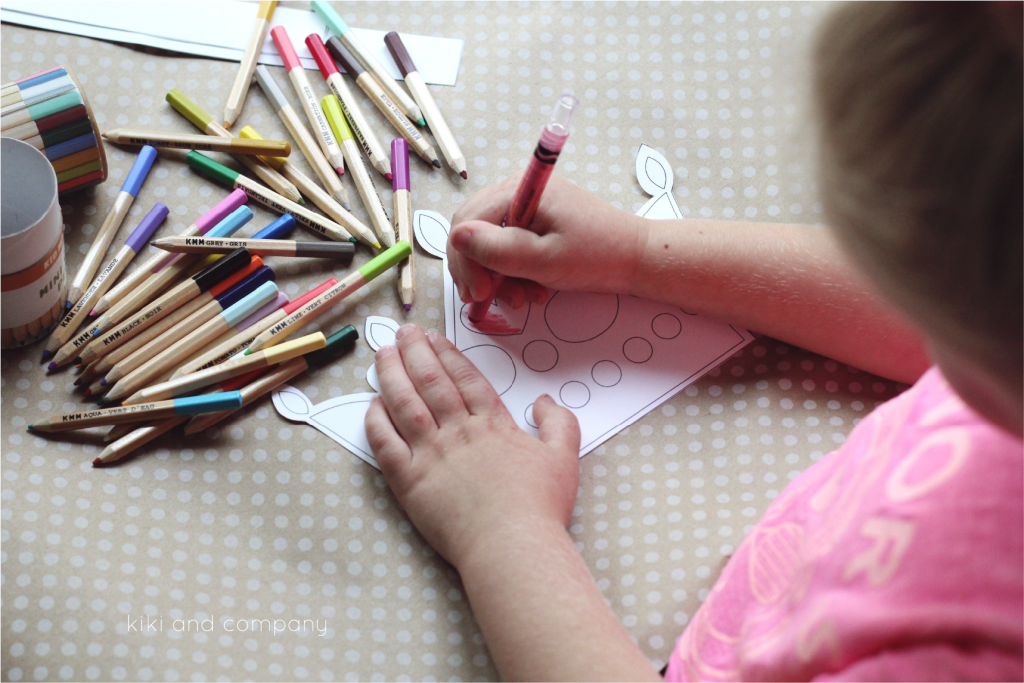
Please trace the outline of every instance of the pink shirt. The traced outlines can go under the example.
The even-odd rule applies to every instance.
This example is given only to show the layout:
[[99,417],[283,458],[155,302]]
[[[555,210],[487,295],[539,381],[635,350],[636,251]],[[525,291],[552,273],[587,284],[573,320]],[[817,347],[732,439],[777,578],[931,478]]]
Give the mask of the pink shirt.
[[666,672],[666,680],[1023,680],[1024,672],[1024,457],[1021,440],[988,423],[962,402],[935,367],[906,392],[878,408],[853,430],[845,444],[804,472],[788,486],[744,540],[679,641]]

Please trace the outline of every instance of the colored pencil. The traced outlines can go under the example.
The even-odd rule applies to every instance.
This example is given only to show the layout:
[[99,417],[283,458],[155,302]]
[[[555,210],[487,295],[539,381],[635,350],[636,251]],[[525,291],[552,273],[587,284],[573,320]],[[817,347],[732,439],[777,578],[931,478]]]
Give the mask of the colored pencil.
[[[269,157],[263,160],[280,172],[297,186],[301,192],[326,214],[337,222],[347,221],[351,207],[348,202],[340,203],[332,197],[313,180],[298,170],[295,164],[285,159]],[[245,126],[239,130],[239,137],[251,139],[263,139],[251,126]],[[342,197],[347,198],[347,192],[342,188]],[[331,174],[332,179],[337,180],[337,175]]]
[[80,120],[88,120],[86,107],[81,103],[56,112],[39,119],[30,121],[2,132],[2,137],[9,137],[20,140],[27,140],[36,136],[40,136],[49,131],[61,129]]
[[200,173],[223,185],[236,189],[241,189],[250,197],[270,209],[278,212],[291,214],[298,223],[330,239],[337,241],[354,241],[347,227],[357,232],[370,230],[349,213],[348,224],[344,226],[314,213],[261,186],[248,178],[197,152],[190,152],[186,158],[187,164]]
[[241,407],[242,401],[240,393],[236,391],[126,406],[86,411],[51,416],[28,426],[30,430],[40,432],[60,432],[104,425],[114,425],[129,422],[136,422],[180,416],[200,414]]
[[394,246],[395,238],[387,214],[363,161],[358,147],[347,124],[337,99],[332,93],[322,99],[324,113],[341,144],[345,156],[349,163],[350,174],[381,243],[387,247]]
[[442,115],[426,83],[417,68],[397,32],[392,31],[386,34],[384,41],[404,78],[405,82],[422,112],[449,166],[464,179],[468,178],[465,158],[455,138]]
[[191,393],[215,383],[259,369],[283,363],[301,355],[324,348],[327,340],[321,331],[300,338],[251,355],[229,361],[218,366],[190,374],[186,376],[142,389],[125,400],[124,404],[136,404],[168,399]]
[[245,351],[247,355],[282,342],[301,327],[328,311],[336,304],[352,294],[411,254],[411,245],[405,241],[399,241],[392,247],[382,253],[293,313],[280,321],[254,339]]
[[84,101],[79,93],[72,87],[55,90],[40,98],[36,98],[31,102],[22,102],[16,105],[0,110],[0,130],[5,132],[32,121],[39,120],[60,111],[80,105],[84,106]]
[[105,139],[114,144],[130,145],[147,145],[166,148],[218,152],[241,155],[277,157],[288,157],[291,152],[291,144],[286,141],[262,140],[248,140],[240,138],[222,138],[205,135],[122,129],[115,129],[102,134]]
[[[323,366],[342,353],[352,349],[359,336],[355,328],[349,324],[327,338],[325,347],[288,361],[269,371],[240,389],[243,400],[243,406],[249,405],[262,396],[308,369]],[[229,409],[208,415],[208,419],[191,420],[185,429],[185,434],[189,435],[205,430],[233,414],[238,409]]]
[[304,157],[312,168],[330,195],[343,204],[348,204],[348,196],[335,170],[324,154],[291,105],[286,99],[268,69],[261,65],[256,70],[256,79],[266,97],[296,142]]
[[335,278],[330,279],[293,301],[257,320],[246,320],[239,324],[237,333],[223,340],[216,342],[198,356],[179,366],[172,375],[172,379],[225,362],[245,350],[254,338],[337,283]]
[[311,8],[324,19],[328,26],[346,48],[354,54],[363,68],[372,73],[374,78],[398,105],[405,114],[420,125],[426,125],[421,113],[415,102],[403,90],[384,67],[329,4],[320,0],[312,0]]
[[137,391],[151,384],[154,379],[173,368],[201,348],[235,325],[238,321],[248,316],[266,303],[276,298],[278,290],[275,282],[266,282],[234,305],[218,314],[195,330],[159,352],[116,383],[105,397],[107,401],[123,400]]
[[399,109],[369,73],[365,71],[336,37],[332,37],[327,42],[327,48],[332,56],[356,82],[377,108],[400,134],[409,142],[413,149],[423,160],[439,169],[440,163],[433,148]]
[[125,343],[180,307],[208,290],[219,282],[249,265],[252,258],[244,249],[218,260],[207,268],[176,286],[132,317],[122,321],[105,332],[101,333],[81,351],[76,363],[81,364],[88,364]]
[[373,167],[390,180],[392,175],[390,158],[365,117],[359,104],[341,75],[319,35],[311,33],[305,40],[323,77],[338,100],[351,129]]
[[169,213],[169,209],[163,203],[157,203],[133,231],[109,263],[100,272],[88,289],[57,326],[48,341],[43,354],[44,362],[56,353],[57,355],[47,369],[52,370],[69,362],[77,355],[77,346],[68,344],[98,298],[102,296],[123,271]]
[[102,386],[109,388],[116,382],[129,374],[163,350],[244,299],[266,283],[274,281],[276,275],[272,269],[264,265],[259,258],[255,256],[247,268],[240,271],[199,296],[194,300],[201,302],[201,308],[159,337],[154,339],[114,365],[106,374]]
[[[150,258],[144,264],[128,275],[102,296],[90,315],[100,315],[138,287],[151,276],[179,257],[174,255],[161,253]],[[209,211],[186,228],[180,235],[188,236],[205,234],[225,218],[247,202],[247,196],[242,191],[233,191]]]
[[300,101],[302,107],[310,124],[318,134],[317,141],[326,158],[341,176],[344,172],[344,162],[342,153],[332,132],[318,105],[318,101],[306,77],[304,69],[296,53],[284,26],[277,26],[271,30],[271,36],[276,48],[284,63],[285,69]]
[[310,242],[287,240],[260,240],[249,238],[169,237],[150,242],[152,246],[175,253],[205,254],[214,253],[228,253],[239,247],[248,249],[252,254],[263,256],[274,256],[340,259],[350,261],[354,253],[354,245],[349,242]]
[[109,247],[129,210],[157,155],[156,150],[150,146],[144,146],[137,157],[113,204],[109,210],[68,290],[68,308],[80,299],[87,284],[93,279],[102,259],[106,254]]
[[[195,126],[208,135],[223,138],[229,138],[233,137],[229,132],[214,121],[212,117],[199,107],[176,88],[170,90],[165,97],[167,102]],[[289,181],[271,167],[254,157],[243,155],[235,155],[234,158],[251,170],[259,179],[278,194],[293,202],[304,203],[295,185]]]
[[[89,330],[94,336],[103,333],[129,318],[137,311],[152,301],[154,297],[180,278],[199,261],[199,257],[183,256],[145,281],[128,295],[101,315],[90,325]],[[246,206],[241,206],[208,231],[211,237],[229,237],[253,217],[252,211]]]
[[54,71],[17,85],[0,96],[0,107],[7,108],[19,103],[30,100],[39,95],[58,90],[62,90],[69,86],[73,87],[74,83],[65,69],[62,68],[58,71]]
[[224,119],[224,128],[229,129],[236,121],[242,109],[262,47],[269,32],[273,15],[278,3],[273,1],[264,0],[260,2],[257,14],[257,18],[244,54],[240,62],[238,71],[225,106]]
[[[395,224],[395,230],[399,239],[413,244],[411,196],[410,187],[408,145],[404,139],[394,138],[391,144],[394,174],[393,183],[393,193]],[[400,263],[398,281],[400,299],[407,311],[411,309],[415,295],[415,276],[414,259],[411,253],[409,257]]]

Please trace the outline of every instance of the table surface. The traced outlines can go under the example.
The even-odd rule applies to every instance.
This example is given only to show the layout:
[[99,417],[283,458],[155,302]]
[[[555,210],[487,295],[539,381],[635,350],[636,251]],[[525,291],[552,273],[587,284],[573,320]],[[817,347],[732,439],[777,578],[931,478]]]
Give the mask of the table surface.
[[[102,445],[96,435],[38,437],[24,429],[35,417],[87,405],[72,390],[73,372],[45,373],[38,346],[2,353],[2,630],[4,679],[176,680],[495,679],[495,670],[456,573],[425,544],[397,505],[380,474],[314,429],[285,422],[265,397],[217,428],[190,438],[172,434],[115,467],[97,470],[90,465]],[[339,6],[350,25],[466,39],[457,87],[431,87],[469,161],[469,182],[412,161],[413,205],[449,216],[471,194],[524,166],[548,105],[563,88],[573,88],[583,106],[558,172],[619,207],[636,212],[647,198],[635,179],[634,160],[641,141],[660,150],[674,167],[676,201],[687,216],[812,223],[820,220],[804,124],[805,47],[821,7],[795,3],[682,4],[678,3],[368,3]],[[735,546],[787,482],[842,441],[863,414],[904,387],[764,337],[584,458],[571,534],[606,598],[654,665],[660,668]],[[236,73],[233,64],[136,48],[5,24],[0,31],[4,82],[62,63],[78,74],[102,129],[125,126],[193,132],[163,99],[175,86],[217,117]],[[326,333],[374,313],[443,330],[440,263],[418,249],[417,304],[407,316],[398,302],[393,272],[382,277],[339,312],[319,319]],[[161,235],[177,233],[227,194],[174,159],[159,158],[125,222],[134,223],[158,200],[172,209]],[[109,180],[63,200],[70,273],[75,270],[136,155],[108,145]],[[372,352],[362,339],[353,354],[291,382],[314,401],[369,390],[365,378]],[[293,297],[330,276],[321,262],[271,258],[283,290]],[[238,125],[251,124],[267,138],[290,139],[255,85]],[[231,633],[228,620],[313,620],[327,631]],[[276,216],[253,205],[257,218],[239,232],[249,236]],[[387,136],[386,122],[363,100],[373,127]],[[139,631],[141,618],[161,619],[162,631]],[[367,220],[354,189],[346,179],[357,215]],[[195,619],[186,632],[175,631],[175,619]],[[328,92],[318,74],[310,80],[321,96]]]

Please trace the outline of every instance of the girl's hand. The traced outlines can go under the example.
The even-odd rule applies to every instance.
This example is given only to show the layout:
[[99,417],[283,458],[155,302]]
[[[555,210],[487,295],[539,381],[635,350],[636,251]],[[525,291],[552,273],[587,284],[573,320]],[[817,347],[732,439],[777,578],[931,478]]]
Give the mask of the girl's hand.
[[449,268],[463,303],[488,300],[495,297],[491,271],[507,276],[496,295],[517,307],[528,301],[543,302],[547,295],[546,289],[625,293],[647,241],[647,221],[612,206],[557,175],[552,175],[529,229],[510,227],[502,229],[500,225],[523,174],[519,173],[500,184],[474,194],[454,215],[447,248]]
[[532,412],[539,426],[539,440],[519,429],[489,382],[445,337],[434,332],[427,336],[418,326],[405,325],[396,333],[396,347],[381,347],[375,358],[382,396],[374,400],[365,418],[368,441],[389,485],[421,535],[449,562],[459,568],[484,539],[526,533],[532,529],[568,526],[578,487],[580,431],[575,415],[546,395],[537,399]]

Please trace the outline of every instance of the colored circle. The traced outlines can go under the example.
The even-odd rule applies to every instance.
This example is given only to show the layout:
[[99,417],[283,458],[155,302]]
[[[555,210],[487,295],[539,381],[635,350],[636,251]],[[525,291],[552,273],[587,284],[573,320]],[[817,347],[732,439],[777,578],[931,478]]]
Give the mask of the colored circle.
[[577,381],[571,381],[564,384],[560,389],[559,396],[562,402],[566,407],[573,408],[581,408],[589,402],[590,398],[590,390],[584,383]]
[[677,337],[681,331],[681,321],[675,316],[668,313],[662,313],[655,317],[652,322],[652,331],[660,338],[668,340]]
[[640,364],[649,360],[653,355],[653,348],[650,342],[643,338],[639,337],[634,337],[627,340],[623,346],[623,353],[626,358],[634,363]]
[[622,372],[620,367],[612,361],[607,360],[603,360],[596,363],[592,369],[592,377],[597,385],[604,387],[610,387],[614,386],[620,382],[622,377]]
[[539,372],[547,372],[554,368],[557,363],[559,358],[557,348],[552,344],[545,340],[534,340],[525,346],[522,353],[524,362],[530,369]]
[[592,340],[602,335],[615,323],[619,309],[619,300],[617,295],[582,292],[557,292],[550,300],[545,308],[544,315],[545,321],[553,335],[560,340],[571,343],[579,343]]

